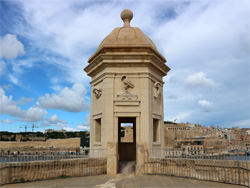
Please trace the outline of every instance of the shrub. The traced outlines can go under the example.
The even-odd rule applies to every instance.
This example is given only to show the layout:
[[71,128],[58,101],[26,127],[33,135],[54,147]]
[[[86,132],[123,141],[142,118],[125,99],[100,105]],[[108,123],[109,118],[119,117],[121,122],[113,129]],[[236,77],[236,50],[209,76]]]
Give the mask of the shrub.
[[62,174],[64,175],[58,176],[61,178],[67,178],[69,176]]
[[23,177],[20,179],[21,184],[22,183],[26,182],[25,181]]

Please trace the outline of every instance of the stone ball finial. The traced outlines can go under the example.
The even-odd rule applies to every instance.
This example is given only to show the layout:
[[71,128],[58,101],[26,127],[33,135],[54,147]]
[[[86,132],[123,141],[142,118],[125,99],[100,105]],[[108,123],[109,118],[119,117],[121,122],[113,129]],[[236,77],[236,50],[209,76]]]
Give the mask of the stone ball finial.
[[121,18],[124,22],[124,27],[130,27],[130,21],[132,20],[133,16],[133,12],[132,11],[128,9],[124,9],[121,13]]

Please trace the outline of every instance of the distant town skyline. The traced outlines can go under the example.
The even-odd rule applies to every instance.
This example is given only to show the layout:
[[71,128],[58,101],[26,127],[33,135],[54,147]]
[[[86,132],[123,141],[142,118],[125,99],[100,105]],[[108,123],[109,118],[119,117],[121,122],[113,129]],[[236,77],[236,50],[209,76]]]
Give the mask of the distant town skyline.
[[116,27],[122,27],[123,23],[119,16],[121,11],[127,7],[135,13],[130,26],[139,28],[152,39],[161,54],[167,58],[167,65],[172,69],[164,79],[164,121],[188,122],[205,126],[235,127],[250,128],[250,50],[249,23],[250,3],[244,0],[234,1],[157,1],[153,2],[143,1],[132,2],[128,1],[79,1],[75,0],[57,1],[17,1],[1,1],[0,3],[1,17],[0,66],[1,82],[0,94],[1,106],[1,131],[10,131],[14,132],[25,131],[19,126],[34,124],[39,127],[33,130],[44,132],[45,129],[64,129],[68,131],[74,131],[89,130],[91,92],[89,83],[90,79],[82,69],[87,66],[88,58],[95,52],[103,39]]

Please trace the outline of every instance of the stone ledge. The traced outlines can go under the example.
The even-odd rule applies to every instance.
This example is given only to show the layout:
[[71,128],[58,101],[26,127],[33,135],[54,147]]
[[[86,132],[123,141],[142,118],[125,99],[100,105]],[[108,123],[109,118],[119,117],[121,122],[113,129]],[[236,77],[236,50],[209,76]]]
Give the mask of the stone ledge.
[[115,100],[114,102],[116,106],[139,106],[140,105],[140,101],[138,101],[124,100],[120,101],[122,100]]

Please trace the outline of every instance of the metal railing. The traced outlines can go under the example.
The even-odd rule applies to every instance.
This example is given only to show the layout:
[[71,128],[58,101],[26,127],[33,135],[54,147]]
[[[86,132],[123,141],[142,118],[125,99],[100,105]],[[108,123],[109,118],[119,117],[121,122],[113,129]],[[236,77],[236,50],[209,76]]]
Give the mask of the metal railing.
[[83,153],[63,152],[59,152],[51,154],[24,155],[4,155],[0,156],[0,185],[12,183],[33,181],[40,180],[60,178],[93,175],[107,174],[107,167],[106,150],[96,149],[85,149]]
[[198,150],[196,151],[196,155],[188,155],[176,152],[176,150],[170,150],[162,149],[156,148],[158,149],[150,149],[147,151],[145,151],[144,158],[144,173],[150,175],[150,174],[159,175],[175,176],[180,177],[191,178],[201,180],[220,182],[241,185],[250,187],[250,156],[242,155],[236,153],[232,155],[227,154],[217,155],[208,155],[204,154]]

